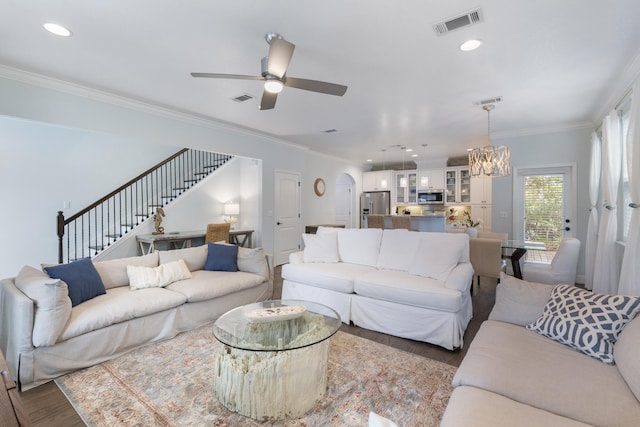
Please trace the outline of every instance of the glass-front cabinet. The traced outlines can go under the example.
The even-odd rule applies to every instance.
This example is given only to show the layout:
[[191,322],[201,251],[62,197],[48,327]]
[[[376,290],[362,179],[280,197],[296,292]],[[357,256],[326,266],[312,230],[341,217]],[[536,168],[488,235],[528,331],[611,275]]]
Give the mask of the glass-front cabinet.
[[417,203],[417,171],[404,171],[395,173],[395,181],[396,203],[399,204],[413,204]]
[[445,170],[445,204],[459,204],[470,203],[471,187],[471,179],[468,166],[461,167],[449,168]]

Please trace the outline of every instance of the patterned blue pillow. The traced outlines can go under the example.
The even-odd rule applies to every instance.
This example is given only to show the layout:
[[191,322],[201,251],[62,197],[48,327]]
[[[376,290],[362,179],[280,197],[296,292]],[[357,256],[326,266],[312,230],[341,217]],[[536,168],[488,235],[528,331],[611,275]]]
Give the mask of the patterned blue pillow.
[[541,316],[526,328],[611,365],[615,364],[613,356],[614,344],[623,328],[640,310],[640,298],[628,296],[599,294],[569,285],[558,285],[554,288]]

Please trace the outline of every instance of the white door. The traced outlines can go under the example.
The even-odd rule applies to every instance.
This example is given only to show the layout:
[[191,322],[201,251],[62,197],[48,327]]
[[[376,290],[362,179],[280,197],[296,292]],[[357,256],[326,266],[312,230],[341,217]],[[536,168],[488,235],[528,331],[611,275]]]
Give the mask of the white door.
[[275,265],[280,265],[288,262],[288,258],[290,253],[300,250],[301,233],[300,202],[300,173],[275,171],[275,237]]
[[344,224],[346,228],[350,228],[353,224],[352,219],[353,221],[352,213],[355,208],[355,201],[353,197],[354,192],[353,189],[355,182],[351,176],[347,174],[342,174],[337,178],[336,183],[335,205],[336,209],[335,214],[335,224]]
[[518,240],[526,240],[543,241],[551,250],[555,249],[563,237],[574,237],[576,225],[574,216],[576,207],[575,172],[575,164],[543,167],[519,168],[514,170],[514,237]]

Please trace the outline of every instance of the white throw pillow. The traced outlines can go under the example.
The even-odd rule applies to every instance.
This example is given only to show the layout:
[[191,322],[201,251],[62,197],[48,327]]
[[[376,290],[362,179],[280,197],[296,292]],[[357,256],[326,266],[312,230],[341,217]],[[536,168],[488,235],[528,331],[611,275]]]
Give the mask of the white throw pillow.
[[338,251],[341,262],[376,267],[379,254],[383,230],[378,228],[362,229],[350,228],[352,229],[338,229]]
[[24,266],[15,278],[15,286],[34,302],[35,310],[32,340],[34,347],[50,346],[56,343],[70,316],[72,309],[66,282],[59,279],[53,279],[40,270],[29,266]]
[[188,279],[192,277],[190,272],[184,260],[180,259],[175,261],[160,265],[154,268],[139,266],[127,266],[127,273],[129,277],[129,286],[133,290],[156,287],[164,287],[176,281]]
[[256,274],[262,276],[267,281],[270,275],[269,268],[264,250],[263,248],[257,248],[249,249],[251,248],[238,247],[237,262],[238,270],[241,271]]
[[391,230],[383,230],[382,239],[379,256],[377,262],[377,268],[382,269],[408,271],[418,250],[420,242],[420,233],[403,229],[395,229]]
[[127,271],[127,266],[131,265],[149,267],[154,267],[158,266],[159,252],[162,251],[157,251],[147,255],[116,259],[111,260],[94,262],[94,265],[103,282],[105,289],[109,289],[124,286],[128,286],[129,282]]
[[314,234],[303,234],[304,246],[305,244],[303,258],[305,263],[332,263],[339,262],[337,232],[332,233]]
[[440,233],[431,233],[427,232],[421,234],[420,244],[408,272],[411,274],[437,279],[445,282],[450,272],[459,264],[464,247],[456,240],[450,239]]
[[190,271],[203,270],[207,259],[208,251],[208,246],[206,245],[194,246],[196,247],[164,251],[158,251],[159,255],[159,264],[164,264],[182,259],[185,263]]
[[521,280],[501,272],[500,277],[500,282],[497,286],[496,291],[495,303],[488,319],[499,321],[525,326],[539,318],[543,311],[546,304],[550,296],[554,286]]

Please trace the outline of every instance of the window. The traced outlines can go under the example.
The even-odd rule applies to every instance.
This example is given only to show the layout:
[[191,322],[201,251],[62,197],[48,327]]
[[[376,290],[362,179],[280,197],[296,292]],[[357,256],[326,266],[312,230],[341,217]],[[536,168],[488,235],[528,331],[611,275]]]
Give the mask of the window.
[[575,233],[575,224],[573,219],[576,205],[575,173],[576,169],[575,164],[568,164],[538,167],[514,168],[513,204],[514,222],[514,239],[519,240],[544,242],[549,251],[554,251],[563,237],[573,237]]
[[552,175],[533,175],[524,177],[525,218],[524,225],[525,241],[544,242],[549,250],[556,250],[563,235],[564,206],[563,197],[563,176],[559,174]]

